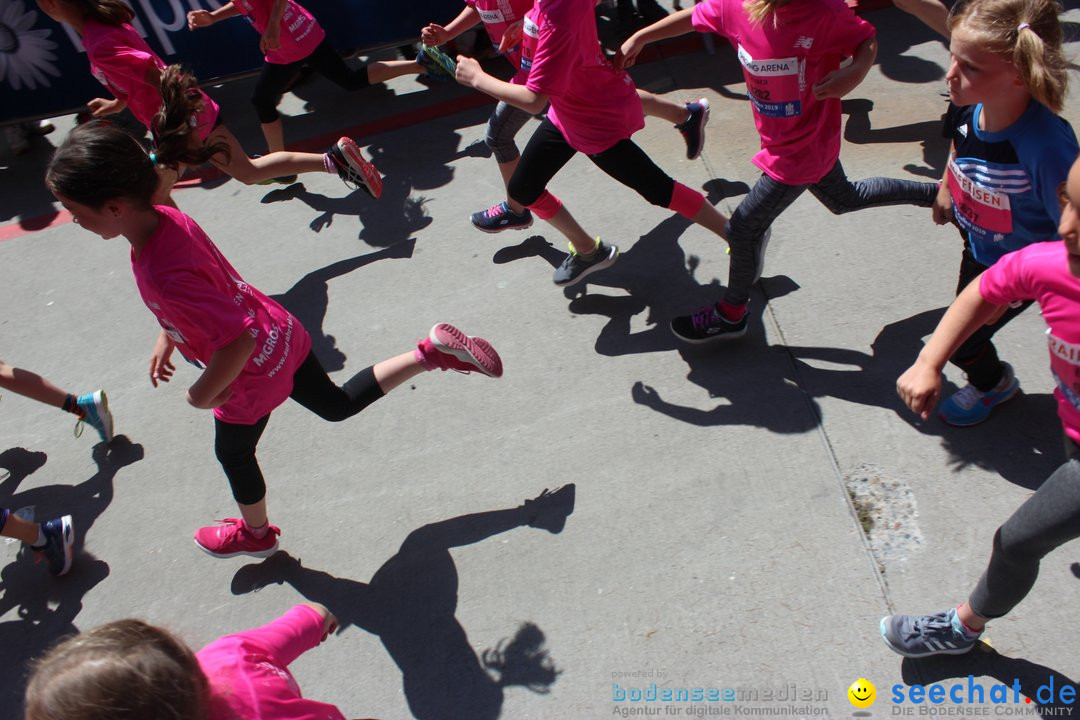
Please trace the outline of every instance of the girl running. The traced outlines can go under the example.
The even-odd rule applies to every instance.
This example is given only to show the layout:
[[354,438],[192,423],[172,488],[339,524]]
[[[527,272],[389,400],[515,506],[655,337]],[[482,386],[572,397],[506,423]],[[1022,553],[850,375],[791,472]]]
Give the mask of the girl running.
[[[972,281],[957,297],[915,362],[897,381],[897,390],[906,405],[927,419],[941,395],[941,370],[963,341],[1018,301],[1037,301],[1048,327],[1051,373],[1057,386],[1054,392],[1065,435],[1066,460],[995,533],[990,563],[966,603],[932,615],[896,615],[883,618],[879,626],[884,641],[893,651],[909,657],[966,653],[974,647],[989,620],[1006,615],[1028,595],[1037,578],[1041,559],[1058,547],[1080,536],[1080,362],[1075,349],[1080,346],[1080,161],[1071,168],[1063,196],[1064,204],[1058,231],[1063,241],[1034,243],[1005,256]],[[958,33],[953,25],[954,43]]]
[[549,181],[578,151],[586,154],[601,169],[657,206],[669,208],[723,237],[726,218],[705,201],[704,195],[668,177],[629,137],[644,126],[642,104],[628,74],[612,66],[604,57],[597,35],[593,0],[538,0],[525,17],[522,39],[522,67],[529,70],[523,84],[505,82],[485,73],[475,59],[457,57],[457,80],[531,114],[539,113],[550,101],[551,107],[524,150],[508,184],[509,197],[547,221],[568,238],[571,252],[554,274],[553,281],[560,286],[569,286],[614,263],[619,249],[586,233],[558,198],[545,189]]
[[[103,117],[128,107],[136,118],[150,129],[157,143],[164,137],[183,142],[185,153],[169,152],[174,156],[182,154],[201,163],[207,160],[232,177],[248,185],[298,173],[329,172],[338,174],[344,181],[361,187],[377,199],[381,193],[381,179],[376,169],[363,158],[357,145],[350,138],[342,138],[324,154],[288,152],[276,152],[260,158],[248,158],[233,134],[220,122],[218,105],[198,88],[194,79],[179,72],[165,73],[165,65],[130,25],[135,13],[121,0],[36,0],[42,11],[56,21],[70,25],[80,36],[90,62],[92,74],[114,94],[115,100],[93,99],[87,105],[95,117]],[[170,192],[182,169],[173,158],[158,161],[161,183],[155,200],[170,203]]]
[[[270,153],[280,152],[285,149],[282,123],[277,108],[286,89],[307,65],[343,89],[352,91],[404,75],[431,73],[453,78],[453,61],[436,48],[424,48],[415,61],[401,60],[373,62],[352,70],[330,44],[323,29],[309,11],[293,0],[231,0],[214,11],[192,10],[187,16],[189,30],[196,30],[239,15],[244,16],[260,34],[260,51],[265,53],[265,63],[255,87],[252,99]],[[276,178],[278,182],[294,182],[294,178]]]
[[[1059,117],[1067,88],[1067,62],[1062,51],[1063,34],[1054,0],[977,0],[961,5],[949,19],[951,62],[947,77],[951,102],[944,129],[953,142],[947,166],[932,212],[937,224],[954,221],[960,229],[964,241],[957,293],[1008,252],[1053,237],[1061,213],[1056,193],[1079,149],[1070,123]],[[941,405],[938,415],[951,425],[970,426],[986,420],[993,408],[1013,397],[1020,388],[1011,366],[1000,360],[992,340],[996,332],[1031,303],[1010,308],[992,324],[980,328],[956,349],[949,362],[963,370],[969,382]]]
[[303,653],[319,645],[336,630],[337,621],[324,605],[304,602],[264,626],[219,638],[196,653],[168,631],[135,619],[115,621],[63,640],[35,663],[26,689],[25,720],[115,720],[122,717],[146,720],[225,720],[249,718],[345,720],[346,716],[335,706],[304,698],[287,667]]
[[[529,0],[466,0],[466,6],[458,16],[446,26],[430,24],[421,30],[421,39],[428,46],[441,45],[457,37],[463,32],[482,22],[496,51],[506,57],[517,71],[510,84],[525,85],[530,69],[522,63],[521,39],[523,19],[534,3]],[[687,144],[687,158],[692,160],[698,156],[704,143],[704,129],[708,119],[709,109],[707,99],[681,104],[638,89],[644,113],[670,120],[683,136]],[[532,114],[501,99],[488,120],[485,142],[492,151],[504,182],[507,186],[519,163],[520,153],[514,138]],[[482,232],[494,233],[509,229],[526,229],[534,223],[531,211],[511,197],[507,191],[506,199],[485,210],[473,213],[470,218],[473,225]]]
[[186,393],[190,405],[215,411],[215,452],[230,483],[242,519],[229,519],[195,532],[196,545],[217,558],[245,554],[263,558],[276,550],[279,530],[268,523],[264,479],[254,453],[273,409],[290,397],[326,420],[340,421],[353,416],[397,386],[425,370],[450,369],[499,377],[503,370],[497,352],[483,339],[469,337],[448,324],[437,324],[415,349],[363,369],[340,388],[332,382],[310,349],[310,336],[295,317],[241,278],[197,224],[177,209],[152,204],[157,177],[148,155],[133,137],[107,124],[93,123],[76,128],[55,154],[45,175],[48,187],[82,227],[107,239],[123,235],[131,245],[132,267],[140,294],[161,326],[148,368],[152,385],[170,381],[175,370],[171,360],[174,349],[203,371]]
[[[840,214],[867,207],[900,204],[932,205],[937,185],[878,177],[856,182],[849,181],[839,160],[841,136],[841,99],[861,82],[875,60],[877,49],[874,27],[855,16],[843,0],[706,0],[634,33],[621,47],[621,65],[628,68],[647,44],[694,31],[713,32],[728,38],[738,51],[762,147],[752,161],[764,172],[733,214],[727,232],[731,255],[728,286],[721,301],[671,321],[672,332],[682,341],[698,344],[744,336],[747,328],[749,291],[762,274],[765,250],[771,235],[769,228],[776,217],[807,189],[833,213]],[[851,57],[851,63],[841,68],[843,57]]]

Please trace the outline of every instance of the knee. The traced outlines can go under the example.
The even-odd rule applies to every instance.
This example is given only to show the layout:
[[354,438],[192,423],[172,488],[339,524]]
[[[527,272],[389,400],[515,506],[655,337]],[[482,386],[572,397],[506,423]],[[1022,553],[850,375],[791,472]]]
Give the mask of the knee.
[[277,121],[280,117],[277,108],[278,101],[276,97],[257,88],[251,100],[261,124],[268,124]]
[[520,177],[516,172],[511,178],[507,187],[508,195],[517,202],[525,206],[529,206],[533,204],[540,198],[543,193],[543,188],[537,189],[534,184]]

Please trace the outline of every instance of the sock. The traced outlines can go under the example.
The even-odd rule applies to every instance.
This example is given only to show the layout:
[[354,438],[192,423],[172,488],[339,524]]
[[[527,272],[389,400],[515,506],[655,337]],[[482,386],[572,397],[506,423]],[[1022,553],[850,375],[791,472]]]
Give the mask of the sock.
[[732,304],[722,300],[717,305],[717,310],[724,319],[730,322],[737,322],[743,318],[747,311],[748,303],[738,304]]
[[85,411],[78,404],[76,396],[67,393],[61,410],[74,414],[81,419],[85,417]]
[[267,520],[260,526],[254,527],[244,522],[244,524],[247,529],[256,539],[260,539],[266,536],[266,535],[269,530],[269,521]]
[[[574,254],[581,258],[588,260],[593,258],[596,254],[600,247],[601,242],[599,237],[597,237],[594,246],[592,250],[586,253],[582,253],[574,249]],[[573,247],[572,243],[571,245],[572,249]]]
[[336,162],[334,161],[330,152],[326,152],[323,157],[324,163],[324,167],[327,173],[334,174],[338,173]]
[[981,631],[974,630],[968,626],[960,619],[958,611],[960,606],[959,606],[953,611],[952,623],[953,629],[969,638],[977,637],[981,635]]
[[427,371],[438,369],[439,365],[435,363],[432,359],[438,351],[435,348],[429,336],[419,341],[415,353],[415,357],[419,364]]
[[47,543],[47,540],[44,533],[43,528],[40,524],[38,527],[38,534],[37,538],[31,545],[31,549],[43,549]]

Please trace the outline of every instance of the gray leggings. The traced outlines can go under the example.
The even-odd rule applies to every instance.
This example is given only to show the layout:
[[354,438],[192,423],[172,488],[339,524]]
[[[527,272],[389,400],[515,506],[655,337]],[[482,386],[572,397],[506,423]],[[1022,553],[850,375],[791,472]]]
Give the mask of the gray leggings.
[[733,213],[728,226],[728,241],[731,249],[728,287],[724,296],[725,303],[740,305],[747,303],[752,282],[759,270],[756,266],[757,246],[772,222],[807,189],[832,213],[841,214],[869,207],[906,204],[931,207],[938,190],[937,183],[919,182],[880,177],[876,177],[854,182],[848,179],[838,159],[833,168],[818,182],[805,185],[787,185],[763,174]]
[[513,138],[533,115],[521,109],[500,101],[489,118],[486,133],[485,142],[492,151],[497,162],[501,164],[515,160],[521,155]]
[[987,568],[968,600],[971,609],[982,617],[995,618],[1004,616],[1023,600],[1036,581],[1041,559],[1056,548],[1080,536],[1080,448],[1070,440],[1066,440],[1068,460],[1055,471],[1028,500],[1017,509],[995,533],[991,558]]

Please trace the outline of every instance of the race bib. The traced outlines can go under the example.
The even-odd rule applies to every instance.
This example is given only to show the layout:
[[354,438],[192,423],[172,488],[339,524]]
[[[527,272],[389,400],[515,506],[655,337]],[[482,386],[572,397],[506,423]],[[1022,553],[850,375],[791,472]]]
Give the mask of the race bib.
[[743,67],[748,93],[756,111],[762,115],[770,117],[795,117],[801,115],[801,99],[805,84],[805,65],[796,57],[777,59],[755,59],[739,44],[738,57]]
[[478,13],[482,22],[486,24],[495,24],[504,22],[504,16],[501,10],[497,9],[490,10],[478,10]]
[[1011,206],[1009,195],[1003,191],[990,188],[972,179],[965,174],[954,158],[950,158],[949,163],[950,178],[949,188],[953,203],[954,217],[964,230],[973,231],[981,235],[989,233],[1003,236],[1011,233],[1013,229]]

